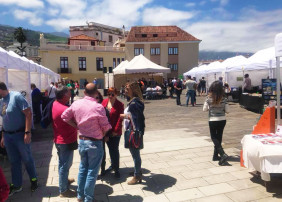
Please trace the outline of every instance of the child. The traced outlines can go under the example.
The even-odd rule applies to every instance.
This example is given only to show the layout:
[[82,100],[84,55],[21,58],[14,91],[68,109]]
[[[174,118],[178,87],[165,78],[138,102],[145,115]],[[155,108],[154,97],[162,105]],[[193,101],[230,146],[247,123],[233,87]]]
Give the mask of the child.
[[[226,120],[225,113],[229,113],[229,106],[225,97],[224,99],[224,90],[221,82],[220,81],[216,81],[211,84],[211,85],[209,89],[209,94],[205,102],[203,107],[203,111],[209,111],[209,125],[211,138],[214,144],[214,150],[213,161],[219,160],[219,165],[223,165],[227,160],[228,156],[224,151],[221,145],[222,141],[222,137],[224,128],[226,124]],[[218,155],[218,153],[220,155],[220,159]]]

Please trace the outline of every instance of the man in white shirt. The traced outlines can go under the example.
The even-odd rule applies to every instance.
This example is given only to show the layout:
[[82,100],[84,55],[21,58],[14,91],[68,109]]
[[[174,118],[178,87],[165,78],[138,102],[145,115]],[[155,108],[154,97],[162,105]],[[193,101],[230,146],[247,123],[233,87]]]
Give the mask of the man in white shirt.
[[192,80],[191,76],[189,75],[187,76],[188,80],[186,81],[185,81],[184,85],[185,85],[187,90],[186,95],[187,99],[186,100],[186,105],[188,108],[189,99],[191,96],[191,103],[193,107],[195,104],[195,94],[196,84],[197,86],[196,81]]
[[55,92],[56,94],[56,88],[54,84],[54,82],[51,82],[50,86],[47,88],[48,95],[49,99],[54,99],[56,96]]

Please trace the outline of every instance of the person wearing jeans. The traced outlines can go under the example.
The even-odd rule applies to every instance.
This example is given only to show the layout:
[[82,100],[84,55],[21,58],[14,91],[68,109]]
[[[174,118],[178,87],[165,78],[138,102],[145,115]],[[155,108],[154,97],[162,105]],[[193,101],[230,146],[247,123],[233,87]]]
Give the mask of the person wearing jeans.
[[194,106],[195,106],[195,99],[196,91],[195,93],[197,83],[195,82],[197,81],[192,80],[191,76],[189,75],[187,76],[188,80],[186,81],[185,81],[184,85],[185,85],[187,90],[186,95],[186,106],[188,107],[190,96],[191,98],[191,105]]
[[188,106],[189,100],[191,96],[191,105],[194,106],[195,104],[195,90],[188,90],[186,94],[186,106]]
[[72,126],[78,128],[79,132],[79,151],[81,159],[79,168],[78,181],[77,195],[78,201],[90,202],[94,201],[94,192],[96,181],[101,164],[103,156],[103,138],[107,132],[111,129],[111,126],[106,115],[105,108],[101,104],[97,103],[96,97],[97,95],[97,89],[96,85],[92,83],[88,83],[84,91],[85,97],[75,102],[67,109],[63,113],[61,117],[66,122]]
[[103,156],[103,145],[102,140],[98,141],[85,140],[81,139],[80,138],[79,147],[79,153],[81,157],[81,160],[79,168],[78,179],[78,186],[79,184],[77,191],[78,199],[83,199],[88,202],[93,201],[94,192],[96,181],[102,160]]
[[73,161],[73,151],[71,147],[70,149],[70,144],[77,144],[77,129],[71,126],[62,120],[61,116],[64,111],[68,108],[67,104],[70,98],[71,94],[70,90],[65,86],[59,86],[56,91],[56,99],[52,106],[52,123],[54,135],[54,142],[57,149],[57,152],[59,159],[58,169],[59,173],[59,187],[60,197],[71,197],[75,196],[75,192],[69,189],[69,185],[74,182],[74,178],[68,179],[69,171]]
[[[145,118],[144,113],[145,105],[144,107],[143,97],[139,86],[138,83],[130,83],[126,85],[126,92],[125,90],[126,95],[130,98],[130,101],[127,108],[124,110],[124,114],[119,115],[124,119],[124,126],[127,131],[131,126],[134,131],[141,133],[143,135],[144,135],[145,127]],[[129,148],[131,154],[134,162],[134,175],[132,179],[128,182],[128,185],[134,185],[142,182],[141,162],[140,149],[143,149],[143,142],[140,142],[138,148]],[[143,138],[140,140],[143,141]]]
[[31,192],[35,191],[38,187],[36,170],[30,147],[31,139],[31,134],[32,114],[31,109],[28,104],[26,100],[22,94],[18,92],[12,91],[9,92],[5,83],[0,81],[0,114],[3,119],[3,129],[1,141],[1,147],[5,147],[7,151],[8,157],[11,164],[12,182],[10,186],[10,191],[9,196],[10,196],[18,192],[22,191],[22,162],[24,163],[31,182]]

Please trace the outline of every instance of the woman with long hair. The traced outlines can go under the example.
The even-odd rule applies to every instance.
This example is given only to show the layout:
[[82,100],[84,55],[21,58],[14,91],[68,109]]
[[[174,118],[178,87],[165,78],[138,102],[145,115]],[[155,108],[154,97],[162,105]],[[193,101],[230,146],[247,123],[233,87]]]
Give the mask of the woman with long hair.
[[119,150],[119,144],[122,132],[122,119],[119,114],[123,114],[124,110],[124,105],[117,98],[117,89],[113,87],[112,87],[108,89],[108,98],[103,100],[102,104],[109,113],[109,121],[112,127],[112,129],[108,132],[109,136],[109,141],[108,139],[107,144],[109,151],[111,162],[111,166],[105,172],[114,170],[116,178],[120,178],[119,165],[119,157],[120,159]]
[[[128,130],[131,124],[133,126],[133,130],[140,133],[144,135],[145,128],[145,124],[144,109],[145,108],[141,91],[140,86],[138,83],[128,83],[125,88],[125,92],[126,96],[130,99],[129,102],[128,107],[124,110],[124,114],[119,115],[126,120],[124,125],[126,130]],[[134,175],[132,179],[128,182],[129,185],[133,185],[142,182],[141,161],[140,151],[143,147],[143,142],[141,142],[139,147],[137,148],[129,148],[131,154],[134,162]],[[140,140],[143,141],[143,138]]]
[[[216,81],[211,84],[211,85],[209,89],[209,95],[208,95],[203,107],[203,111],[209,111],[209,125],[211,138],[214,144],[214,150],[213,159],[211,160],[215,161],[219,160],[219,165],[224,165],[228,158],[228,156],[224,151],[221,144],[222,144],[222,137],[224,128],[226,124],[226,120],[225,113],[229,113],[229,106],[225,97],[224,99],[224,90],[221,82],[220,81]],[[218,155],[219,153],[220,157]]]

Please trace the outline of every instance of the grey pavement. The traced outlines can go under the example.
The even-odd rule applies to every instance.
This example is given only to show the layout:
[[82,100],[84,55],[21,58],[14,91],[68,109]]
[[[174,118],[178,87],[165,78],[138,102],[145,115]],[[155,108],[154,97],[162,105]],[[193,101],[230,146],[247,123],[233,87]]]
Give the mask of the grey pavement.
[[[119,201],[136,202],[146,201],[150,202],[183,201],[199,202],[208,201],[282,201],[281,181],[270,182],[268,191],[261,179],[249,173],[247,169],[240,167],[239,157],[241,146],[240,141],[245,134],[250,134],[253,126],[260,115],[241,108],[237,103],[230,103],[231,112],[227,116],[227,124],[224,131],[223,146],[227,154],[231,156],[228,166],[219,166],[217,162],[212,161],[213,145],[209,137],[208,114],[202,111],[202,107],[205,97],[197,97],[197,103],[196,107],[176,106],[176,99],[152,100],[145,100],[146,129],[144,140],[144,148],[141,153],[143,178],[142,184],[127,186],[127,182],[131,177],[127,174],[133,170],[133,161],[128,150],[123,147],[124,142],[122,136],[120,144],[120,165],[121,179],[117,180],[112,173],[98,180],[95,189],[95,197],[98,201],[113,202]],[[9,198],[9,201],[22,201],[26,202],[41,201],[47,202],[64,201],[76,201],[76,198],[60,198],[58,190],[58,160],[55,148],[52,141],[52,129],[44,130],[37,126],[33,139],[32,147],[38,173],[40,188],[32,194],[29,189],[30,185],[26,171],[24,171],[24,180],[23,191]],[[80,159],[77,151],[75,151],[74,160],[70,172],[70,177],[77,178]],[[0,162],[4,170],[6,178],[10,182],[11,177],[8,162],[1,159]],[[185,105],[185,98],[183,94],[180,101]],[[75,190],[77,186],[76,181],[70,188]],[[107,154],[107,167],[109,164],[109,155]]]

